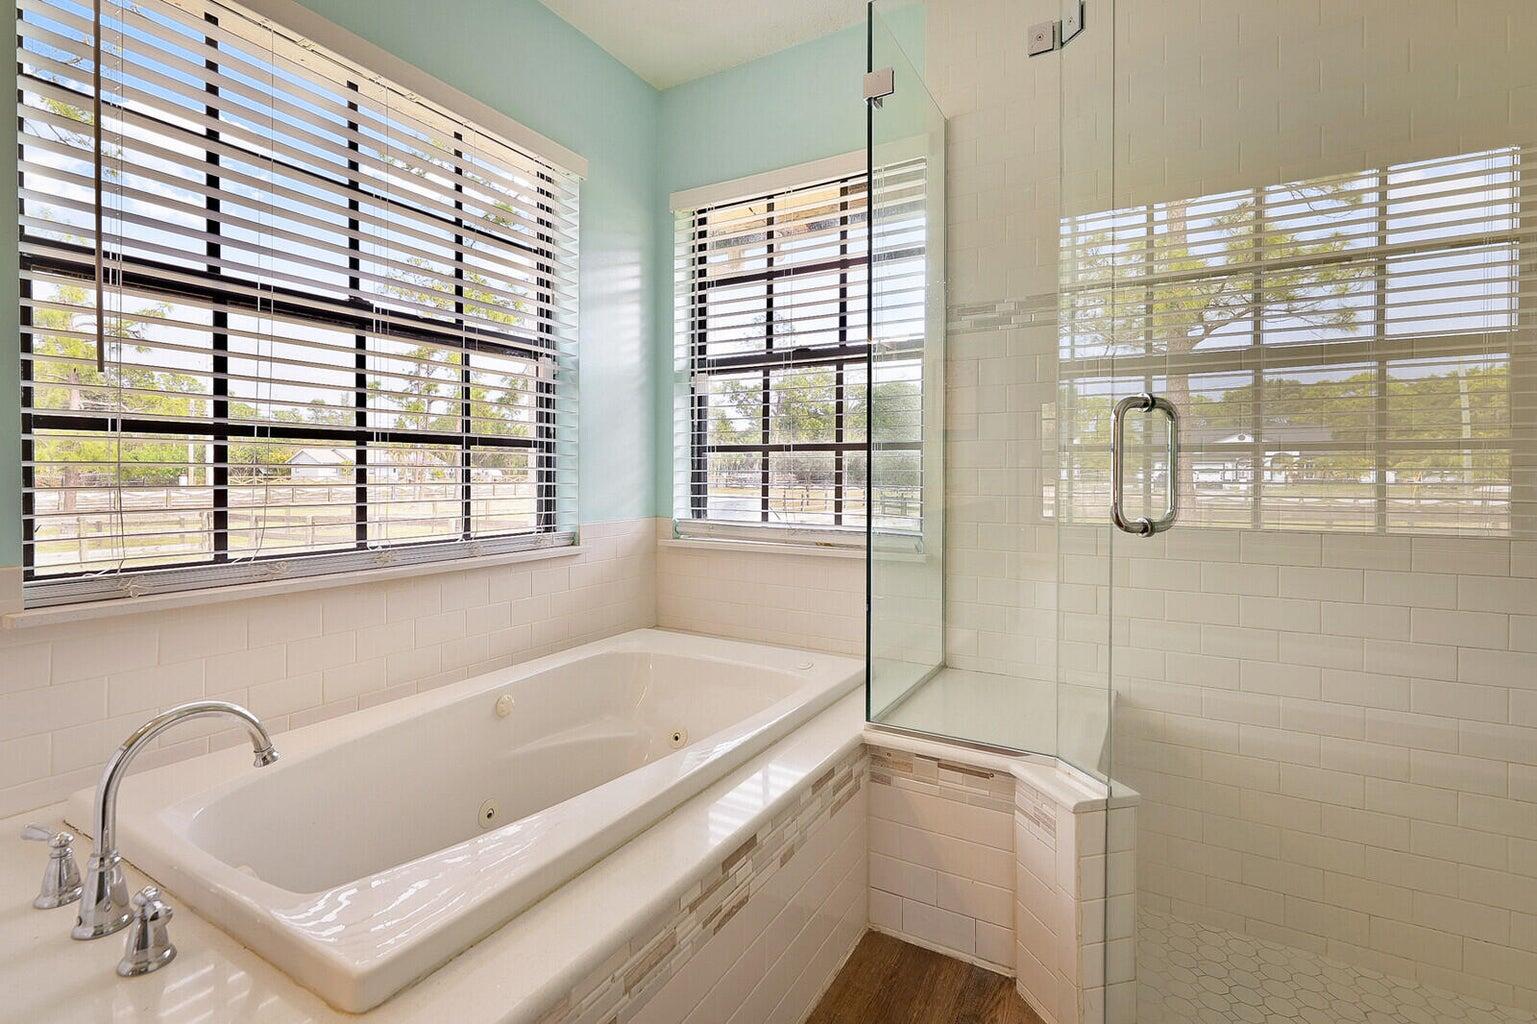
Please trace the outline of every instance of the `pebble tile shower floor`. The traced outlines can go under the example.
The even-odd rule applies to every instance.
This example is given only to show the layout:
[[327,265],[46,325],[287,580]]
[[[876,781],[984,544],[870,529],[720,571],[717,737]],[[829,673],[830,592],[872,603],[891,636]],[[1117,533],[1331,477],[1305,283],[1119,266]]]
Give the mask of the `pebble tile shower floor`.
[[1138,914],[1138,1024],[1226,1024],[1231,1021],[1252,1024],[1493,1024],[1535,1024],[1537,1013],[1510,1008],[1391,977],[1304,951],[1143,909]]

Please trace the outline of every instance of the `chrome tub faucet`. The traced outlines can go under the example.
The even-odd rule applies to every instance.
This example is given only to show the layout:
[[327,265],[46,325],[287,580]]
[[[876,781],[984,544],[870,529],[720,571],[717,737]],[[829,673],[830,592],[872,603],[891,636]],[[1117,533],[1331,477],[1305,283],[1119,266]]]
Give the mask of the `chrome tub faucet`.
[[205,700],[176,705],[137,728],[108,759],[97,787],[92,817],[95,845],[87,864],[85,882],[77,921],[70,935],[76,939],[92,939],[111,934],[127,926],[133,917],[115,834],[115,818],[118,787],[132,760],[158,735],[179,723],[196,718],[231,717],[242,723],[250,736],[256,767],[265,767],[278,759],[269,734],[257,717],[243,707],[230,702]]

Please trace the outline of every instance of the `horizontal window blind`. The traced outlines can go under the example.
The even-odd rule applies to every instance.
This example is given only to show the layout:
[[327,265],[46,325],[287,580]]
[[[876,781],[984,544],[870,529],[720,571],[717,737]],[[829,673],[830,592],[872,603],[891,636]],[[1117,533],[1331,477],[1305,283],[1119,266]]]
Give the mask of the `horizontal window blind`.
[[101,0],[99,22],[89,0],[20,0],[18,25],[25,573],[29,604],[45,604],[570,543],[575,531],[577,176],[239,7],[205,0]]
[[[1063,221],[1062,383],[1057,411],[1061,474],[1046,496],[1047,510],[1073,522],[1108,519],[1110,408],[1118,397],[1144,390],[1169,396],[1181,411],[1181,521],[1209,526],[1537,536],[1537,215],[1537,162],[1531,147],[1512,146],[1331,177],[1125,209]],[[1161,437],[1142,438],[1134,416],[1128,456],[1128,503],[1157,507],[1170,484]]]
[[[775,193],[676,212],[675,280],[676,288],[675,518],[681,532],[690,533],[761,531],[768,537],[805,532],[847,531],[850,540],[861,539],[871,507],[881,528],[918,532],[921,521],[921,355],[923,342],[925,177],[921,160],[884,167],[875,175],[875,293],[872,297],[869,252],[872,229],[866,173],[807,182]],[[868,426],[873,414],[878,467],[874,499],[868,493]],[[868,310],[874,302],[876,351],[872,359]]]

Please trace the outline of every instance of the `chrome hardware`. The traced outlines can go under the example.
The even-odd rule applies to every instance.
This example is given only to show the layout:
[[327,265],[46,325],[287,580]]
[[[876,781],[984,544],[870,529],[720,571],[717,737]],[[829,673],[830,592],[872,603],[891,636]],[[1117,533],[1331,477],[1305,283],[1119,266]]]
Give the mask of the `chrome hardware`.
[[[1150,537],[1173,527],[1178,511],[1178,411],[1168,400],[1145,392],[1122,399],[1114,406],[1111,429],[1111,518],[1116,527],[1125,532],[1144,537]],[[1164,514],[1156,519],[1141,518],[1127,519],[1121,504],[1124,480],[1124,434],[1126,414],[1131,411],[1162,411],[1169,419],[1167,447],[1168,493]]]
[[1067,11],[1060,21],[1045,21],[1032,24],[1027,28],[1026,55],[1031,57],[1053,52],[1065,46],[1083,32],[1086,22],[1085,0],[1067,0]]
[[80,874],[74,856],[72,846],[75,837],[67,831],[53,832],[42,825],[28,824],[20,835],[25,840],[49,843],[50,857],[43,875],[39,893],[32,905],[38,909],[54,909],[79,900],[83,890]]
[[71,933],[73,938],[83,940],[96,938],[121,930],[131,919],[125,881],[115,835],[115,816],[118,786],[135,756],[157,736],[180,722],[205,717],[233,717],[245,725],[253,748],[255,767],[265,767],[278,759],[267,730],[251,712],[229,701],[193,701],[174,707],[142,725],[116,750],[106,763],[97,788],[92,817],[96,850],[87,862],[87,892],[82,899],[78,919]]
[[1027,45],[1026,50],[1027,56],[1036,56],[1054,51],[1057,47],[1058,22],[1046,21],[1031,25],[1027,30]]
[[867,72],[863,80],[863,98],[878,107],[882,106],[884,98],[894,94],[894,70],[891,66]]
[[1059,45],[1064,46],[1075,38],[1085,28],[1085,0],[1069,0],[1068,9],[1060,23],[1059,34]]
[[153,886],[146,886],[131,897],[132,922],[123,956],[117,965],[116,974],[126,978],[152,973],[172,961],[178,952],[169,939],[166,925],[173,916],[173,908],[161,898],[160,890]]

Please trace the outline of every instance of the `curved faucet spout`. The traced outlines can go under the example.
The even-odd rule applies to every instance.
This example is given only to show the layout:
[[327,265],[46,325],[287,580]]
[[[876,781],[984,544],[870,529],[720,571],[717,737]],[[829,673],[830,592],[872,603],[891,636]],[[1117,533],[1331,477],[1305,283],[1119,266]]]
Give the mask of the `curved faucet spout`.
[[72,935],[78,939],[94,938],[113,933],[126,925],[131,918],[115,833],[116,808],[118,788],[129,766],[140,751],[163,732],[182,722],[197,718],[231,717],[243,724],[250,738],[256,767],[264,767],[275,762],[278,756],[267,730],[258,718],[247,709],[231,702],[206,700],[190,702],[171,708],[147,722],[132,733],[107,761],[96,791],[92,819],[95,843],[94,851],[88,862],[86,891]]

